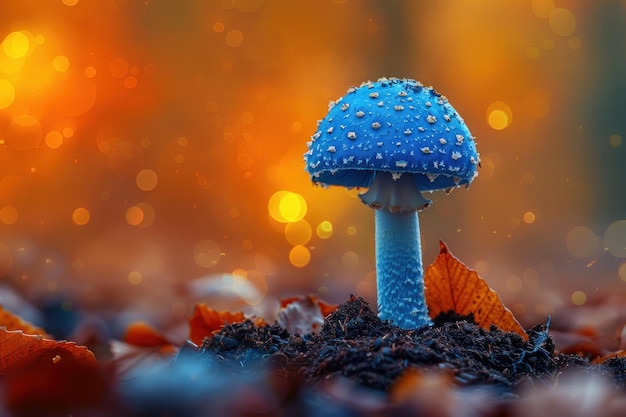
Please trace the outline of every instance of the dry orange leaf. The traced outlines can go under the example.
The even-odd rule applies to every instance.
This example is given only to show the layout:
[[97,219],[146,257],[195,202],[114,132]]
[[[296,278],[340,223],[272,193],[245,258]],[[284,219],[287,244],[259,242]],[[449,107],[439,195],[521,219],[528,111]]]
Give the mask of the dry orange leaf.
[[97,362],[94,354],[84,346],[79,346],[72,342],[51,340],[39,335],[28,335],[19,330],[12,331],[0,327],[0,373],[9,374],[19,373],[41,365],[55,365],[67,362],[77,363],[85,367],[97,367]]
[[27,322],[20,317],[13,314],[7,311],[0,305],[0,326],[4,327],[8,330],[22,330],[24,334],[36,335],[40,335],[45,336],[46,334],[45,330],[42,329]]
[[204,339],[212,336],[214,332],[218,331],[226,324],[230,324],[243,322],[246,318],[243,312],[237,312],[233,313],[226,311],[217,311],[202,304],[196,304],[192,318],[189,319],[190,327],[190,340],[197,345],[201,345]]
[[475,271],[471,270],[450,253],[446,245],[440,241],[440,253],[435,260],[427,269],[425,275],[425,294],[430,316],[434,318],[443,313],[453,312],[462,316],[473,314],[475,323],[481,327],[487,329],[493,324],[503,331],[515,332],[527,340],[528,336],[511,312],[503,304],[499,297]]
[[123,338],[123,341],[129,344],[140,347],[149,348],[168,348],[172,347],[172,343],[160,332],[152,326],[145,322],[139,321],[130,324],[127,328]]

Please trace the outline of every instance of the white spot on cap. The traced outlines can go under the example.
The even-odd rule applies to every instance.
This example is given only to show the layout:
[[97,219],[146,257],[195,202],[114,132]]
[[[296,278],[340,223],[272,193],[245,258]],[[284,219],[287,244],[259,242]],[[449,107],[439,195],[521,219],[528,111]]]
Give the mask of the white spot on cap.
[[377,146],[382,147],[384,144],[384,142],[377,142]]
[[369,97],[372,98],[377,98],[379,97],[379,93],[377,92],[373,92],[369,94]]
[[425,102],[425,104],[427,107],[431,107],[433,105],[429,102]]
[[355,115],[357,116],[355,117],[361,118],[366,114],[362,111],[357,111]]
[[423,147],[419,149],[425,154],[431,154],[433,153],[431,149],[428,147]]
[[340,109],[342,110],[340,111],[345,111],[350,107],[349,103],[345,103],[343,104],[342,105]]
[[425,130],[425,128],[424,128],[420,126],[419,125],[418,129],[420,132],[424,132]]
[[348,131],[347,137],[350,139],[355,140],[357,136],[356,137],[356,132],[352,131],[350,131],[349,133]]
[[371,125],[371,126],[374,130],[378,130],[381,126],[382,125],[378,122],[373,122]]
[[376,159],[379,160],[381,160],[383,158],[381,153],[377,153],[376,155]]
[[334,128],[333,127],[329,127],[327,130],[327,133],[330,134],[332,133]]
[[456,145],[461,146],[463,142],[464,138],[462,135],[458,134],[456,136]]
[[457,151],[453,151],[451,155],[451,157],[453,160],[457,160],[461,158],[462,156],[462,154],[461,153]]
[[470,163],[474,165],[478,164],[477,163],[476,159],[472,156],[471,158],[470,156]]
[[443,116],[445,121],[448,122],[452,121],[451,120],[451,118],[448,114],[444,114],[444,116]]
[[398,94],[398,96],[403,97],[407,96],[407,95],[406,91],[400,91]]
[[427,122],[433,124],[436,122],[436,117],[432,115],[428,115],[426,118]]
[[401,168],[405,168],[408,164],[408,162],[403,160],[399,160],[401,161],[396,161],[395,166]]
[[336,147],[332,145],[330,145],[327,149],[328,152],[332,153],[336,152]]
[[392,180],[396,181],[396,180],[400,179],[403,173],[399,171],[393,171],[391,172]]
[[407,128],[403,133],[406,135],[410,135],[412,132],[412,130]]
[[404,106],[400,105],[396,105],[395,107],[394,105],[394,110],[396,111],[400,111],[404,110]]
[[382,101],[380,101],[376,104],[380,107],[383,107],[384,106],[384,102]]
[[444,138],[440,138],[439,141],[440,144],[443,145],[447,144],[447,142]]

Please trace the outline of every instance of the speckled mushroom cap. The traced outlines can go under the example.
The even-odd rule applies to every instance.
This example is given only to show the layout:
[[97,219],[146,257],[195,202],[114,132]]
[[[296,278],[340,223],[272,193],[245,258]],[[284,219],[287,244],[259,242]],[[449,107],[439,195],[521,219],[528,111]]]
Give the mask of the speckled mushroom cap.
[[327,116],[318,122],[318,129],[308,144],[308,151],[304,154],[306,169],[315,183],[351,187],[369,187],[378,171],[387,171],[396,177],[401,173],[412,173],[417,187],[420,191],[430,191],[450,188],[471,182],[477,174],[479,158],[473,137],[462,119],[444,97],[432,88],[410,79],[383,78],[375,82],[365,82],[359,88],[351,87],[345,96],[330,104]]

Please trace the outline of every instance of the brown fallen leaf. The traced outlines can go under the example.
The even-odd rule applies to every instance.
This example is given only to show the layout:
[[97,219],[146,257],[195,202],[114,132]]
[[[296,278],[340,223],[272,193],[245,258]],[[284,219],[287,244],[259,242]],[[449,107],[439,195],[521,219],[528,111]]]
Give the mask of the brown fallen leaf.
[[84,346],[79,346],[72,342],[51,340],[39,335],[26,335],[20,330],[11,331],[0,327],[0,371],[5,377],[5,392],[3,401],[11,410],[21,415],[40,415],[44,412],[63,410],[71,406],[82,405],[94,406],[102,401],[106,391],[107,381],[99,366],[93,353]]
[[427,268],[424,279],[425,283],[425,294],[430,316],[433,319],[439,315],[451,312],[461,316],[473,315],[475,323],[483,328],[489,329],[492,324],[504,331],[515,332],[527,340],[528,336],[511,312],[503,304],[499,297],[475,271],[471,270],[450,253],[446,245],[440,241],[440,253],[432,264]]
[[69,361],[78,362],[84,366],[98,367],[96,359],[93,353],[83,346],[79,346],[72,342],[51,340],[39,335],[29,335],[25,334],[20,330],[11,331],[4,328],[0,328],[0,373],[5,374],[17,373],[30,368],[42,364],[56,364],[62,361]]
[[174,352],[174,345],[165,335],[149,324],[143,321],[139,321],[129,324],[123,337],[124,342],[138,347],[147,348],[153,348],[161,350],[165,352]]

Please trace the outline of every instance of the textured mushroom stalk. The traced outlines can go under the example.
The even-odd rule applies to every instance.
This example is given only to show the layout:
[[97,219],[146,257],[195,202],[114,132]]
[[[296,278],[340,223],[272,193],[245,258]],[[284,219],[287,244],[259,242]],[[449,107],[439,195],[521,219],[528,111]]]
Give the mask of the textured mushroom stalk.
[[423,279],[423,270],[418,215],[417,211],[399,213],[395,214],[385,210],[375,210],[376,264],[379,317],[384,320],[389,320],[399,327],[407,329],[416,328],[432,324],[425,301]]

